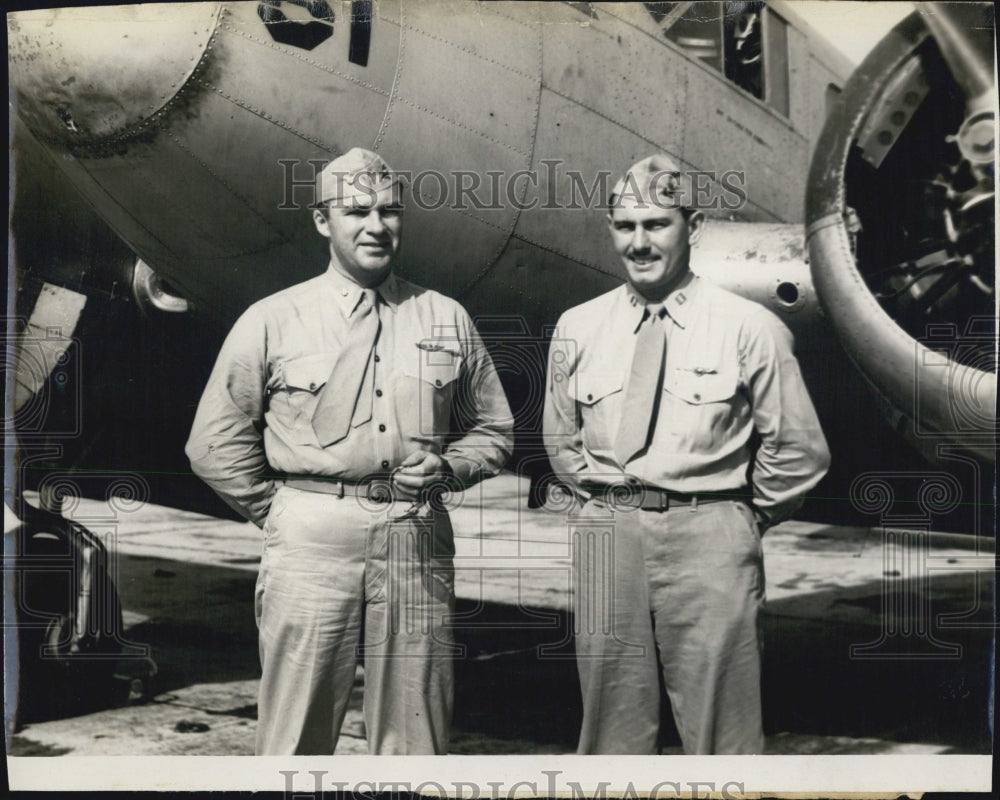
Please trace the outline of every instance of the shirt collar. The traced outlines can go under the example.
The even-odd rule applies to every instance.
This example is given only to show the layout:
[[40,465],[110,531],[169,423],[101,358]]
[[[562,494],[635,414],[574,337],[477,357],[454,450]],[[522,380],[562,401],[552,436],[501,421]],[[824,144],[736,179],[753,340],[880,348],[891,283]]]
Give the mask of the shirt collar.
[[689,272],[682,280],[680,284],[668,295],[664,302],[664,308],[672,320],[682,328],[686,328],[690,323],[696,298],[700,292],[701,280],[693,273]]
[[[326,273],[334,288],[336,301],[343,312],[348,319],[357,307],[365,288],[335,269],[332,262],[328,266]],[[399,281],[394,274],[390,273],[383,282],[374,288],[384,303],[395,313],[399,304],[400,290]]]
[[[690,271],[681,281],[679,285],[669,293],[662,303],[664,309],[673,322],[682,328],[686,328],[691,318],[693,301],[699,292],[700,280]],[[625,308],[621,315],[632,323],[631,330],[635,333],[644,319],[646,306],[650,304],[630,284],[626,283],[626,290],[623,296]]]
[[396,277],[392,272],[387,277],[376,289],[381,298],[388,307],[395,313],[399,305],[401,292],[400,279]]
[[622,293],[620,302],[621,310],[615,313],[617,317],[619,315],[630,323],[630,330],[635,333],[643,320],[645,314],[646,300],[638,294],[630,284],[626,283],[624,292]]

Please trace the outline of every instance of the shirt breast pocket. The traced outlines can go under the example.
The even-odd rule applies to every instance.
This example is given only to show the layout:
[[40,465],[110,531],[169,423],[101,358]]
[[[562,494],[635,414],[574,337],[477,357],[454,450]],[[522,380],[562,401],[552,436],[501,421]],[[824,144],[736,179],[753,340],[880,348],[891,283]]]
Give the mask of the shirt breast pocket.
[[444,351],[426,353],[405,363],[401,370],[402,391],[398,405],[404,420],[404,429],[412,435],[431,437],[446,433],[450,428],[450,417],[452,405],[462,367],[462,358],[458,354]]
[[571,377],[567,392],[577,402],[581,417],[583,443],[593,453],[606,453],[612,450],[620,416],[624,378],[620,372],[592,371],[582,371]]
[[271,424],[283,426],[289,439],[298,443],[308,443],[316,441],[312,427],[312,418],[321,392],[325,386],[334,366],[336,358],[333,354],[323,353],[291,359],[281,362],[268,388]]
[[723,369],[719,370],[696,367],[675,367],[669,372],[664,384],[663,400],[664,406],[660,415],[670,433],[679,436],[693,447],[702,450],[709,450],[721,441],[731,421],[737,400],[738,376],[735,370]]

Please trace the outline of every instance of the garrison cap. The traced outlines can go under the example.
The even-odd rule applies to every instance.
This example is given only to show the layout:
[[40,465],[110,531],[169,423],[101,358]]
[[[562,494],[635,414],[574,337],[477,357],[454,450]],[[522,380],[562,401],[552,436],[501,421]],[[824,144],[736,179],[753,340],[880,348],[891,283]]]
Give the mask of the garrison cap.
[[609,198],[609,207],[614,208],[618,200],[624,195],[666,208],[692,208],[694,199],[691,189],[690,176],[671,158],[664,154],[654,154],[637,162],[630,167],[615,185]]
[[381,156],[369,150],[355,147],[328,163],[316,177],[316,204],[321,205],[330,201],[352,204],[357,202],[365,206],[374,203],[378,194],[403,183],[403,176],[393,171]]

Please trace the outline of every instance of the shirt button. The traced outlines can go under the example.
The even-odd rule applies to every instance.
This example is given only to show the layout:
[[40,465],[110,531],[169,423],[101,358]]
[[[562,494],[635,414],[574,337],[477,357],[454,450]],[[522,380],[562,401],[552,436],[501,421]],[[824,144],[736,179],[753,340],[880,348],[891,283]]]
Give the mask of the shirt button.
[[316,388],[316,384],[315,382],[311,382],[309,386],[310,391],[314,391]]
[[385,432],[386,431],[386,427],[384,424],[380,424],[377,429],[381,432]]
[[694,396],[693,396],[696,401],[700,401],[701,400],[701,396],[699,393],[695,393]]
[[442,386],[442,382],[440,379],[436,379],[435,381],[435,385],[438,387],[440,387]]
[[588,401],[592,401],[593,400],[593,396],[592,394],[588,394],[587,397]]
[[389,462],[388,460],[384,460],[381,463],[381,467],[386,470],[389,466]]
[[374,361],[377,363],[378,362],[380,362],[380,357],[377,353],[374,357]]
[[382,390],[376,388],[375,393],[377,397],[381,397],[384,395],[383,394]]

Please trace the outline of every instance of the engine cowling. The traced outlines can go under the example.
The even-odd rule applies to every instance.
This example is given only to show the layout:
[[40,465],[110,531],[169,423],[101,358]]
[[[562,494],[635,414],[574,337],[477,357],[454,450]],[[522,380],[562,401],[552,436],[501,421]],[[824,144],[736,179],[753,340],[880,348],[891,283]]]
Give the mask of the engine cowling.
[[806,205],[807,238],[813,281],[821,304],[850,358],[880,396],[899,429],[929,457],[957,448],[987,463],[995,460],[996,419],[995,204],[995,91],[992,26],[983,26],[967,15],[984,13],[980,4],[945,4],[910,15],[889,33],[853,74],[822,133],[811,164]]

